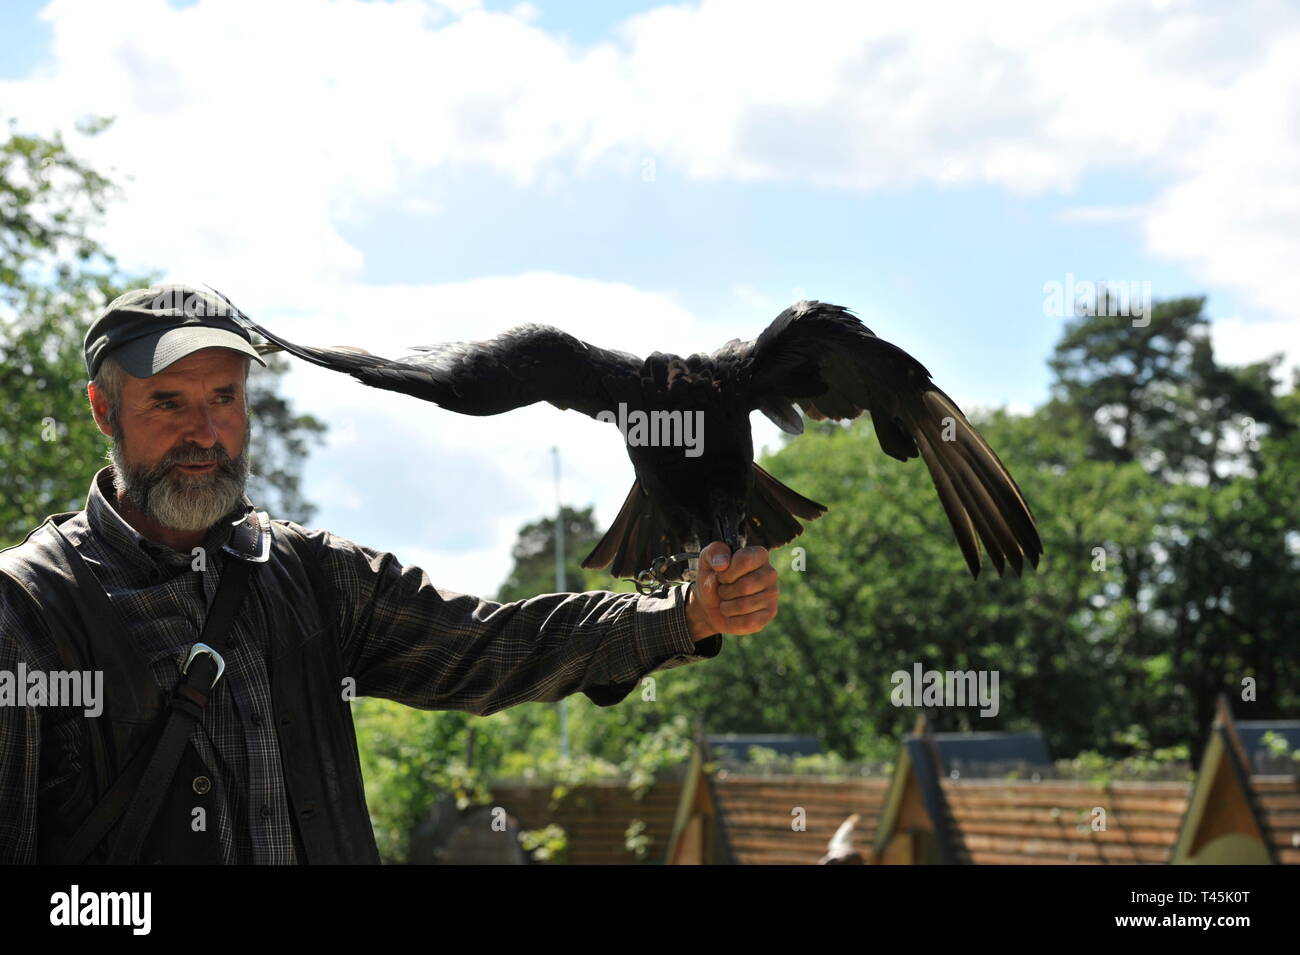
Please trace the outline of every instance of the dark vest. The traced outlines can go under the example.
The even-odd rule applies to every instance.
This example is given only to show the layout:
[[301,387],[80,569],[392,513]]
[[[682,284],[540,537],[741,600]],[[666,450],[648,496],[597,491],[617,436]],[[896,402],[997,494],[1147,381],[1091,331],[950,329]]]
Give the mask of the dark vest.
[[[380,863],[367,810],[350,704],[343,698],[343,677],[333,589],[324,578],[311,542],[283,524],[275,524],[269,560],[256,568],[245,600],[262,599],[271,626],[267,664],[286,792],[300,860],[309,863]],[[21,544],[0,553],[0,572],[14,579],[33,600],[52,638],[63,669],[104,671],[103,712],[96,718],[50,708],[42,719],[81,719],[81,771],[74,784],[41,796],[38,806],[37,852],[40,863],[102,863],[116,835],[116,825],[86,858],[69,858],[67,844],[122,773],[141,773],[166,720],[167,700],[144,659],[117,625],[106,625],[102,601],[88,598],[79,588],[51,522],[62,524],[71,513],[51,516]],[[138,861],[173,864],[222,862],[213,803],[217,789],[192,743],[188,744]],[[192,822],[199,806],[206,810],[207,831],[195,831]],[[59,753],[47,753],[42,739],[42,768],[59,759]]]

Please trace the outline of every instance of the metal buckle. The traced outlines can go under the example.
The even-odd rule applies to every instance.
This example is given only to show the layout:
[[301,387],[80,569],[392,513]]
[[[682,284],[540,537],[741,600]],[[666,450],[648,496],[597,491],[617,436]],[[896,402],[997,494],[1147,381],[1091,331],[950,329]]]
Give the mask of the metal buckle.
[[199,654],[206,653],[214,659],[217,665],[217,672],[211,684],[215,686],[224,672],[225,666],[224,657],[208,645],[203,643],[196,643],[192,647],[182,668],[182,676],[187,675],[191,664]]

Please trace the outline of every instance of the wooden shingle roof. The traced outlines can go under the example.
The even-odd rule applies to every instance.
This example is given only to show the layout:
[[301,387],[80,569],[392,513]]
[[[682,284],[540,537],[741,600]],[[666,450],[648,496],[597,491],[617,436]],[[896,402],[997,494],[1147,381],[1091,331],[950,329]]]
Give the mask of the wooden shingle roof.
[[721,811],[724,836],[736,863],[761,865],[784,864],[812,865],[827,852],[828,842],[846,818],[855,813],[861,817],[853,835],[853,846],[870,862],[871,847],[888,787],[887,778],[859,778],[847,780],[827,780],[811,777],[761,777],[719,773],[713,780],[714,792]]

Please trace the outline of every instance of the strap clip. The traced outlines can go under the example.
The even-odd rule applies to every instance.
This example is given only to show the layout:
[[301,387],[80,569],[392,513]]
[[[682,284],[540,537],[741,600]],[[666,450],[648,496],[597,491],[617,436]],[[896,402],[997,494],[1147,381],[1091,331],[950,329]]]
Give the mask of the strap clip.
[[214,687],[224,672],[225,668],[225,661],[221,654],[205,643],[194,643],[181,670],[183,676],[187,674],[192,663],[199,655],[206,654],[213,658],[217,667],[217,672],[211,683]]

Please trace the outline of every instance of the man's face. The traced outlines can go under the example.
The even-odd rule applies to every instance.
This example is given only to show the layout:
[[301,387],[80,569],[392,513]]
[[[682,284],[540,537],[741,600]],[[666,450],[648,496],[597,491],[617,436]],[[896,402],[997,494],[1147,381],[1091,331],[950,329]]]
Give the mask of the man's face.
[[[246,358],[229,349],[211,348],[192,353],[151,378],[139,379],[124,374],[118,422],[111,430],[113,441],[112,455],[118,491],[143,514],[167,527],[188,531],[205,530],[227,513],[241,500],[248,473],[247,452],[249,421],[245,393]],[[103,415],[97,394],[96,411]]]

